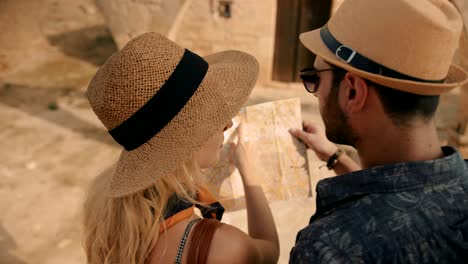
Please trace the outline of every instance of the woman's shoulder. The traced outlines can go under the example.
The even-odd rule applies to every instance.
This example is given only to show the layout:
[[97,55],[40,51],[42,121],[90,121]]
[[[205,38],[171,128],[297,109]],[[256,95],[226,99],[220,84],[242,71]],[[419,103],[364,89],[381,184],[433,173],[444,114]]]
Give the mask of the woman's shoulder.
[[238,228],[228,224],[222,224],[215,232],[212,239],[209,256],[206,263],[258,263],[259,258],[260,256],[254,241],[250,236]]

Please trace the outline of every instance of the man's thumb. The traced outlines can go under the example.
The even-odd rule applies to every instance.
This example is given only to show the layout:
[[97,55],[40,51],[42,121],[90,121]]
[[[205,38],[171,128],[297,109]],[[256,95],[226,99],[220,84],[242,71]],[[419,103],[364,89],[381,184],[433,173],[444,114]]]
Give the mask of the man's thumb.
[[290,134],[291,134],[299,139],[303,140],[303,142],[306,136],[306,133],[303,131],[299,129],[295,128],[290,128],[292,129],[289,129]]

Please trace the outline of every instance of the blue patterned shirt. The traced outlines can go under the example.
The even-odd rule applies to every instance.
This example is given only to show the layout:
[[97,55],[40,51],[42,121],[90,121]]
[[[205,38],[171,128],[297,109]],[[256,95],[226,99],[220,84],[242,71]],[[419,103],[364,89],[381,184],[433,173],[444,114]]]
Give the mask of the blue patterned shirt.
[[376,167],[322,180],[317,184],[317,212],[312,217],[308,226],[298,233],[295,246],[290,252],[290,263],[468,263],[468,160],[464,160],[454,147],[443,147],[444,157],[436,160],[402,163]]

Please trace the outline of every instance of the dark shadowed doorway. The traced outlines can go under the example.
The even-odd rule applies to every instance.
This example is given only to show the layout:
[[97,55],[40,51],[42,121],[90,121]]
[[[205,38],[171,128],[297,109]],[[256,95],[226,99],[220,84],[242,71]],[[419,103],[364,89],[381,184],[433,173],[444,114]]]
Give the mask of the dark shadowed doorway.
[[307,66],[312,66],[315,56],[306,49],[301,44],[298,37],[300,33],[318,28],[322,26],[328,21],[331,12],[332,0],[277,0],[277,12],[275,44],[272,79],[276,81],[289,82],[295,82],[299,81],[298,71]]

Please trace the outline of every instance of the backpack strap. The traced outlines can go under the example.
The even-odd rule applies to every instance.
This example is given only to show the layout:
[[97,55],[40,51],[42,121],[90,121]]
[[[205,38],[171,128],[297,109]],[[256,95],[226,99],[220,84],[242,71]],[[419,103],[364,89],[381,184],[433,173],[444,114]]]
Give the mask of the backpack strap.
[[187,263],[192,264],[205,264],[208,256],[209,251],[212,238],[215,232],[221,225],[219,221],[215,219],[203,219],[195,226],[191,235],[191,241],[189,246],[189,250],[188,254]]

